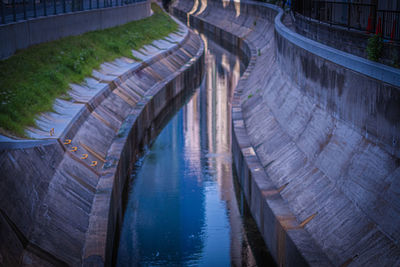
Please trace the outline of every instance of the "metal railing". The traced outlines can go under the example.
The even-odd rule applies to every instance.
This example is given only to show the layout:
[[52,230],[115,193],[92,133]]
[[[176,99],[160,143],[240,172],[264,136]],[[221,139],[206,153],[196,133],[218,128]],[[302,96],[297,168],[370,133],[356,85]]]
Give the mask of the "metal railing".
[[146,1],[144,0],[0,0],[0,24],[5,24],[39,17],[79,11],[103,8],[126,5],[128,4]]
[[400,41],[400,11],[381,10],[377,10],[377,27],[381,27],[378,30],[386,40],[387,39],[391,40]]
[[294,1],[293,11],[309,18],[332,25],[338,25],[371,33],[381,34],[386,39],[396,41],[400,41],[400,11],[382,10],[377,10],[376,5],[343,2],[323,1]]

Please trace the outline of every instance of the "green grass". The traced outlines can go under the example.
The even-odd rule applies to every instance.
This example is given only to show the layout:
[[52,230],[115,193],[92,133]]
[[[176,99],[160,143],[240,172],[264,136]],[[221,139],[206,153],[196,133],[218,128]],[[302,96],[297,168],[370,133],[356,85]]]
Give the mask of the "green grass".
[[178,29],[178,25],[155,4],[151,4],[154,15],[145,19],[128,23],[124,25],[104,30],[89,32],[79,36],[68,37],[52,42],[36,45],[24,50],[19,51],[10,58],[0,61],[0,131],[18,136],[24,136],[25,127],[34,125],[35,117],[42,112],[51,111],[54,100],[58,97],[65,97],[71,83],[81,83],[85,77],[89,77],[93,69],[98,69],[101,63],[108,62],[123,56],[133,58],[131,51],[133,49],[137,50],[155,40],[163,38]]

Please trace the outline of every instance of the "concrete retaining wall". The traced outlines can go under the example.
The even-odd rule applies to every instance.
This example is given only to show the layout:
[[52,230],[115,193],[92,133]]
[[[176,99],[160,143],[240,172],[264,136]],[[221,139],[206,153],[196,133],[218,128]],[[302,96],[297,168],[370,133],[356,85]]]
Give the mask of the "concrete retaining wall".
[[[77,101],[82,101],[85,112],[77,113],[78,118],[73,118],[72,123],[58,139],[53,141],[24,142],[9,142],[1,145],[0,162],[2,176],[0,182],[0,265],[12,266],[19,265],[49,266],[80,265],[98,266],[111,264],[114,247],[122,214],[121,204],[124,185],[134,160],[141,148],[155,137],[166,113],[177,99],[183,101],[185,95],[200,84],[203,70],[203,45],[199,37],[180,24],[178,33],[172,34],[164,40],[154,41],[159,50],[154,50],[154,46],[150,46],[140,54],[148,59],[140,63],[131,62],[127,67],[123,59],[116,60],[128,71],[116,77],[113,67],[118,66],[116,62],[106,64],[105,72],[96,71],[100,81],[94,84],[99,93],[92,98],[87,98],[86,92],[94,91],[94,88],[75,88],[70,105]],[[65,139],[72,139],[70,144],[63,143]],[[86,159],[81,157],[87,153]],[[95,160],[97,165],[91,165]]]
[[[204,48],[201,44],[199,51],[194,55],[189,64],[169,77],[152,89],[146,97],[136,104],[136,108],[124,121],[116,138],[107,152],[107,162],[104,168],[105,172],[100,178],[93,204],[85,247],[83,266],[111,266],[113,259],[113,254],[118,236],[118,230],[122,223],[122,197],[125,190],[126,182],[130,175],[133,165],[142,148],[154,140],[165,121],[164,116],[172,110],[176,110],[176,105],[182,105],[190,92],[200,85],[203,76],[204,58]],[[198,36],[191,35],[196,42],[201,42]]]
[[313,98],[332,115],[351,124],[357,131],[372,138],[385,147],[388,152],[400,156],[400,70],[392,68],[360,58],[340,53],[329,54],[329,47],[322,46],[315,42],[309,42],[305,46],[298,45],[305,40],[302,36],[290,33],[284,25],[279,22],[275,24],[277,29],[275,37],[278,59],[281,69],[299,85],[304,92]]
[[0,59],[6,58],[14,54],[17,50],[26,48],[32,45],[59,39],[63,37],[82,34],[89,31],[100,30],[124,24],[131,21],[142,19],[151,15],[150,1],[146,1],[123,6],[107,8],[70,13],[41,17],[35,19],[8,24],[0,25]]
[[[279,266],[376,266],[395,266],[400,264],[399,234],[399,201],[395,200],[399,187],[400,172],[398,148],[360,128],[347,117],[341,118],[329,108],[330,103],[310,94],[299,81],[312,82],[311,78],[307,77],[307,70],[294,72],[301,51],[285,54],[280,49],[285,46],[284,42],[291,44],[294,51],[301,49],[309,52],[307,60],[320,60],[333,64],[339,73],[356,73],[343,83],[343,94],[351,94],[354,84],[350,79],[357,79],[362,85],[378,73],[374,80],[386,89],[388,79],[395,84],[399,77],[396,72],[381,65],[368,62],[317,43],[298,35],[282,25],[280,16],[275,20],[268,14],[277,14],[279,9],[270,5],[250,2],[186,1],[182,0],[175,5],[173,12],[186,21],[188,13],[190,24],[222,40],[232,40],[249,58],[249,64],[236,89],[232,108],[234,161],[238,172],[239,180],[254,217],[267,245]],[[329,94],[325,85],[316,83],[312,89],[320,94]],[[332,79],[327,74],[326,81],[337,83],[336,78]],[[385,107],[391,106],[391,98],[386,98]],[[399,89],[392,84],[390,88]]]

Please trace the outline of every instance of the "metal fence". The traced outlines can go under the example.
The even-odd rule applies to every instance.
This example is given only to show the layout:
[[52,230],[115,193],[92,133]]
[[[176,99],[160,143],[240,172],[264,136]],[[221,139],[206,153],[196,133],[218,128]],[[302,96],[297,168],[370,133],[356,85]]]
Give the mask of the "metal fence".
[[382,10],[377,10],[376,5],[341,2],[323,1],[295,1],[293,8],[294,11],[307,17],[334,25],[338,25],[371,33],[381,34],[386,39],[397,41],[400,41],[400,11]]
[[39,17],[79,11],[126,5],[137,2],[142,2],[146,0],[0,0],[0,24],[5,24],[28,19]]
[[[377,18],[378,20],[377,24],[380,29],[378,29],[386,39],[394,40],[396,41],[400,41],[400,11],[381,10],[377,10]],[[383,21],[381,23],[378,21]]]

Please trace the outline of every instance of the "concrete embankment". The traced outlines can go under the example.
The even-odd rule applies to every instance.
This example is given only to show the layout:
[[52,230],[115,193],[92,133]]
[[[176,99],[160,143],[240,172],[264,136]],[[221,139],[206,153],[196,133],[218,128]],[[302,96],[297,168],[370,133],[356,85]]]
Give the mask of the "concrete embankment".
[[239,176],[239,180],[258,226],[272,254],[279,265],[292,266],[400,266],[400,198],[400,172],[399,145],[400,71],[359,58],[317,43],[293,32],[282,24],[283,17],[279,8],[266,4],[251,2],[225,2],[180,0],[172,7],[172,12],[183,21],[203,32],[223,45],[238,49],[247,59],[248,65],[236,89],[232,107],[234,160]]
[[122,194],[133,163],[141,148],[154,138],[154,129],[159,127],[168,106],[200,84],[203,70],[203,45],[199,37],[187,29],[184,25],[180,25],[179,31],[134,53],[143,62],[137,62],[127,59],[121,59],[105,64],[81,85],[74,85],[70,92],[71,100],[69,104],[61,101],[55,103],[57,112],[45,114],[38,119],[41,127],[49,127],[53,124],[57,125],[55,136],[45,136],[49,133],[40,129],[30,129],[29,134],[43,140],[12,141],[0,143],[1,149],[0,158],[2,178],[0,184],[0,265],[12,266],[19,265],[50,266],[70,265],[74,266],[85,265],[93,266],[110,265],[119,226],[122,220]]

